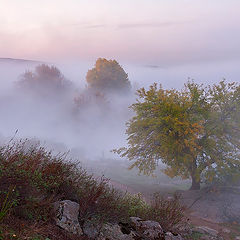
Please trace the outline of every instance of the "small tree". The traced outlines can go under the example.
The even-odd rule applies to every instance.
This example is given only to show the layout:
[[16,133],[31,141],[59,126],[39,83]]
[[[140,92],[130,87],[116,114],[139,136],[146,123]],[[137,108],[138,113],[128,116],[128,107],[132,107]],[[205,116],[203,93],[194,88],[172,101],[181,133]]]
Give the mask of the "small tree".
[[128,77],[127,73],[126,73],[116,60],[107,60],[103,58],[99,58],[96,62],[95,67],[87,72],[86,80],[88,84],[89,88],[106,92],[109,91],[120,92],[124,92],[129,91],[129,90],[131,86]]
[[192,179],[192,184],[191,189],[200,189],[200,182],[203,177],[210,182],[226,174],[235,174],[239,175],[240,171],[240,85],[236,83],[227,84],[224,80],[218,84],[206,88],[193,82],[188,82],[182,91],[170,90],[165,90],[156,84],[152,85],[148,91],[143,88],[138,91],[139,100],[130,107],[137,113],[127,124],[128,147],[116,150],[122,157],[126,157],[134,162],[130,168],[136,167],[145,174],[149,174],[153,172],[160,161],[166,164],[167,168],[163,170],[169,177],[179,176]]

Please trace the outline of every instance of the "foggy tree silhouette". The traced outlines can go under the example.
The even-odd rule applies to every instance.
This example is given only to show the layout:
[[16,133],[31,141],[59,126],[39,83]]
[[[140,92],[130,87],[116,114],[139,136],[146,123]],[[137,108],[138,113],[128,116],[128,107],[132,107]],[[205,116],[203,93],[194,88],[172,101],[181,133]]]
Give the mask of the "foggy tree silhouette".
[[45,64],[41,64],[41,65],[36,66],[34,71],[27,71],[22,75],[21,76],[17,86],[19,86],[28,90],[32,90],[32,91],[45,94],[50,93],[53,91],[58,92],[64,91],[70,87],[71,83],[69,80],[67,80],[57,67],[53,66],[49,66]]

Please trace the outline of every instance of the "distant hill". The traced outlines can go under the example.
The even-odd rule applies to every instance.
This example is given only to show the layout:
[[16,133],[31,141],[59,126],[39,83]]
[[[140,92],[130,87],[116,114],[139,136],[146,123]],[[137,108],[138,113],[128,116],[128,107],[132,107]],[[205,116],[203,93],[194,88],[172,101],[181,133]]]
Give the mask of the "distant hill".
[[20,64],[39,64],[44,63],[44,62],[32,60],[22,59],[6,58],[0,58],[0,63],[13,63],[17,64],[15,63]]

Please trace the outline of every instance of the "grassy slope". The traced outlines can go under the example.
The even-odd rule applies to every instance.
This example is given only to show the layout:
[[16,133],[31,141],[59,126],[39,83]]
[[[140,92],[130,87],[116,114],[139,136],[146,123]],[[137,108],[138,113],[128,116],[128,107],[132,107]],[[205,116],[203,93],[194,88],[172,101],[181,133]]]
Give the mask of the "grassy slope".
[[1,234],[2,239],[40,239],[76,239],[76,237],[69,234],[56,227],[53,218],[52,205],[55,201],[67,199],[78,202],[80,206],[79,219],[81,224],[90,219],[99,225],[108,222],[128,221],[130,216],[137,216],[158,221],[166,231],[171,229],[175,224],[184,220],[183,215],[184,210],[180,205],[177,198],[171,202],[164,200],[161,196],[157,195],[152,205],[147,204],[137,195],[132,195],[120,192],[109,186],[108,180],[103,177],[96,179],[90,175],[78,164],[68,160],[64,154],[59,154],[55,156],[50,152],[39,146],[32,146],[27,140],[9,144],[1,147],[0,148],[0,214],[4,213],[3,208],[5,202],[9,203],[8,210],[0,224]]

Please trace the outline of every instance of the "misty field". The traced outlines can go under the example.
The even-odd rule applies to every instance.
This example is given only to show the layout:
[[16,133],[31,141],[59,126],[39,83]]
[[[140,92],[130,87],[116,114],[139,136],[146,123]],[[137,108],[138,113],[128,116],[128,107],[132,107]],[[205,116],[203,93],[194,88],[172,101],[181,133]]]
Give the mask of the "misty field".
[[240,240],[240,47],[239,14],[240,0],[182,0],[175,1],[139,0],[123,1],[97,0],[86,1],[66,0],[37,1],[25,0],[0,0],[0,240],[203,240]]

